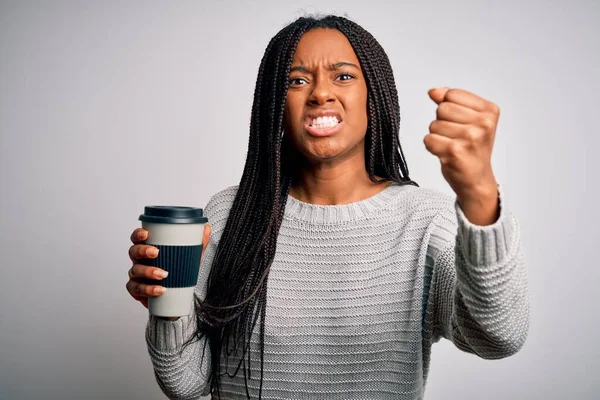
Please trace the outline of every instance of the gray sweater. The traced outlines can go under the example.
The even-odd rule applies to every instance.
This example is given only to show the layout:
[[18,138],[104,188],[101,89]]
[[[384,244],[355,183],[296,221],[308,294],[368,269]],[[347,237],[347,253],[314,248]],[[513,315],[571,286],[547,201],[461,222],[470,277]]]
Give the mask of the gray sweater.
[[[499,359],[516,353],[525,343],[529,322],[529,302],[526,269],[517,220],[505,206],[500,185],[500,218],[493,224],[485,227],[474,225],[467,220],[456,199],[431,189],[393,184],[376,195],[365,200],[345,205],[327,206],[307,204],[289,196],[278,238],[276,253],[268,280],[265,332],[263,399],[423,399],[432,344],[445,337],[460,349],[486,359]],[[165,394],[172,399],[195,399],[209,392],[210,348],[202,358],[203,341],[187,346],[181,358],[178,352],[196,327],[196,320],[191,315],[172,322],[150,316],[146,331],[146,338],[157,381]],[[215,195],[204,208],[213,229],[196,290],[201,299],[205,297],[207,276],[237,188],[231,187]],[[244,377],[242,371],[233,378],[223,376],[222,397],[228,399],[245,399]],[[252,350],[252,374],[248,384],[252,399],[258,396],[260,361],[256,328]]]

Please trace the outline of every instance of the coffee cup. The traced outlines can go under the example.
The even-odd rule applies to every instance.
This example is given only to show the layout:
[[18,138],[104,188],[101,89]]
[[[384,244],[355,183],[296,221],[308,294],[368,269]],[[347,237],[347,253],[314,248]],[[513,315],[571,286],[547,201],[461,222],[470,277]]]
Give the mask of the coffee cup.
[[143,265],[156,266],[168,272],[168,276],[160,281],[148,279],[143,279],[146,284],[163,286],[166,290],[162,295],[148,298],[148,307],[150,314],[162,317],[179,317],[189,315],[193,308],[194,291],[197,284],[201,257],[204,226],[208,221],[201,208],[177,206],[146,206],[143,213],[139,217],[143,229],[148,230],[148,237],[145,243],[159,249],[158,257],[140,261]]

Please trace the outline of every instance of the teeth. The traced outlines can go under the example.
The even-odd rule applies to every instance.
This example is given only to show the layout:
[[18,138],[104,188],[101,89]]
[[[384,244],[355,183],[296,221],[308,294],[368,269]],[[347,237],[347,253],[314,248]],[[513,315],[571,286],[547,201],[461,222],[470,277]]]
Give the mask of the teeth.
[[336,117],[332,116],[326,116],[324,117],[319,117],[312,120],[311,126],[319,128],[326,128],[333,127],[339,123],[339,121]]

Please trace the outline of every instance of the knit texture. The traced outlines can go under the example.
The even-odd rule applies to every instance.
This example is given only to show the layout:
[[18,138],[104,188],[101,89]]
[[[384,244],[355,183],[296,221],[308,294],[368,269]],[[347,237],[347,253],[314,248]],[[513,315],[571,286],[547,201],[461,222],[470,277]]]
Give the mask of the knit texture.
[[[486,359],[498,359],[512,355],[523,346],[528,332],[529,308],[526,270],[517,221],[505,206],[503,192],[500,186],[500,218],[490,226],[477,226],[467,220],[456,199],[431,189],[393,184],[370,198],[345,205],[328,206],[307,204],[289,196],[278,238],[276,253],[268,279],[265,333],[263,399],[423,399],[432,345],[443,337],[450,340],[460,349]],[[195,317],[191,315],[175,321],[166,321],[150,316],[145,336],[157,381],[165,394],[172,399],[195,399],[209,392],[210,350],[202,340],[190,346],[180,355],[181,344],[191,337],[196,325]],[[213,196],[204,210],[212,226],[212,234],[201,270],[196,290],[201,299],[205,297],[207,276],[237,189],[233,186]],[[222,394],[223,399],[246,399],[244,377],[242,371],[234,378],[223,375]],[[251,398],[258,398],[260,363],[257,327],[253,337],[251,378],[248,382]]]

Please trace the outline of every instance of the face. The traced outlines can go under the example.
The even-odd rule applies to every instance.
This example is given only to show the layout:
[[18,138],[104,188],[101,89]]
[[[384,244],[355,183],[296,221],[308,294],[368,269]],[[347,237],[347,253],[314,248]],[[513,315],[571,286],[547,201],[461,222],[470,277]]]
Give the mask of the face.
[[367,111],[367,86],[358,59],[349,41],[340,31],[332,29],[316,29],[307,32],[301,37],[294,54],[289,77],[289,86],[285,108],[285,132],[294,147],[311,162],[329,162],[348,159],[357,156],[364,161],[364,140],[368,124]]

